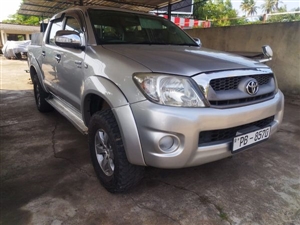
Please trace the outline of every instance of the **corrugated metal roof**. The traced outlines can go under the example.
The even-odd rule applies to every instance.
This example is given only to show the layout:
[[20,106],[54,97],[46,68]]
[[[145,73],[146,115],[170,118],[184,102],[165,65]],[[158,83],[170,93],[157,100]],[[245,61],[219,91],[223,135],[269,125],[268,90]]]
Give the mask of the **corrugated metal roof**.
[[5,30],[6,32],[9,31],[14,31],[27,32],[25,33],[30,32],[35,33],[33,32],[38,32],[40,31],[40,27],[38,26],[22,25],[10,24],[0,23],[0,30]]
[[58,0],[24,0],[18,12],[19,14],[28,15],[33,15],[42,17],[51,17],[55,14],[72,6],[79,5],[80,1],[82,2],[84,6],[96,5],[99,6],[107,6],[132,10],[146,12],[168,5],[169,2],[173,4],[182,0],[153,0],[149,1],[145,0],[97,0],[68,0],[64,1]]

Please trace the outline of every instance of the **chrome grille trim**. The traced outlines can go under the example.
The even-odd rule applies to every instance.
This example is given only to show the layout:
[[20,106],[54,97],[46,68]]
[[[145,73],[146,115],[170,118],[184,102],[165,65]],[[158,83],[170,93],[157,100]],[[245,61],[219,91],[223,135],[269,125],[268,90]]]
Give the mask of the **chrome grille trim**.
[[[259,69],[254,69],[226,71],[220,71],[208,73],[204,73],[197,75],[193,77],[194,81],[198,84],[199,88],[207,100],[212,108],[228,108],[239,107],[257,103],[265,101],[270,99],[274,97],[276,93],[276,79],[271,69],[267,68],[257,68]],[[257,94],[250,96],[246,91],[245,83],[254,78],[259,84],[259,90]]]

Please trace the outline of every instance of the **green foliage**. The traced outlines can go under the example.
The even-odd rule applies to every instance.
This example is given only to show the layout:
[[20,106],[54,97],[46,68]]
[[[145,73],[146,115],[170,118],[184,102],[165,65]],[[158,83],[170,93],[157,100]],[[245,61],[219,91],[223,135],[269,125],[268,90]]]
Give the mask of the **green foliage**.
[[199,18],[200,14],[199,16],[199,10],[197,9],[201,8],[206,4],[207,0],[194,0],[193,14],[195,18]]
[[1,22],[6,23],[16,24],[25,25],[39,25],[40,19],[39,21],[39,17],[33,16],[31,16],[21,15],[17,13],[15,14],[10,16],[7,20],[4,20]]
[[204,5],[196,7],[195,14],[194,13],[195,18],[202,20],[208,20],[206,19],[212,20],[212,26],[228,26],[232,25],[232,20],[231,22],[230,18],[236,18],[237,16],[237,11],[232,8],[232,5],[230,0],[224,0],[226,1],[220,0],[208,0]]
[[[300,21],[300,13],[295,13],[291,14],[287,14],[277,15],[273,15],[269,16],[266,22],[270,23],[275,22],[287,22],[296,21]],[[286,12],[286,6],[282,7],[281,6],[278,10],[278,12]],[[291,10],[294,11],[300,11],[300,8],[295,8],[297,9]]]
[[[246,18],[246,16],[249,16],[257,14],[257,9],[259,8],[256,4],[255,0],[242,0],[240,7],[245,13],[245,17],[237,17],[237,12],[232,7],[230,0],[207,0],[209,1],[201,0],[195,0],[196,5],[194,7],[194,15],[196,19],[204,20],[208,20],[212,21],[212,26],[230,26],[237,25],[256,24],[260,24],[265,22],[270,23],[275,22],[279,22],[300,21],[300,13],[290,13],[279,15],[269,15],[267,21],[264,21],[264,17],[260,16],[259,20],[255,21],[252,21]],[[279,0],[264,0],[264,3],[261,7],[265,13],[269,14],[277,12],[281,13],[287,12],[286,6],[281,7],[277,6],[282,2]],[[300,11],[300,7],[299,7],[291,11]]]
[[258,6],[257,8],[256,3],[254,0],[243,0],[240,6],[241,10],[245,12],[245,14],[249,16],[250,15],[258,14],[257,13]]
[[278,11],[279,9],[279,3],[282,1],[278,0],[264,0],[264,2],[261,6],[261,8],[264,12],[268,14],[274,12]]

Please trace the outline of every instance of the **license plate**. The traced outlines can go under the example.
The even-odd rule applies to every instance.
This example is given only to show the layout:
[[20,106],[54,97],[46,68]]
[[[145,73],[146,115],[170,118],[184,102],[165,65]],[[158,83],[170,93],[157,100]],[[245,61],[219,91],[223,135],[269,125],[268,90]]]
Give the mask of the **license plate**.
[[270,134],[270,127],[268,127],[248,133],[240,135],[237,136],[233,138],[233,145],[232,152],[235,152],[242,149],[255,144],[264,140],[268,139]]

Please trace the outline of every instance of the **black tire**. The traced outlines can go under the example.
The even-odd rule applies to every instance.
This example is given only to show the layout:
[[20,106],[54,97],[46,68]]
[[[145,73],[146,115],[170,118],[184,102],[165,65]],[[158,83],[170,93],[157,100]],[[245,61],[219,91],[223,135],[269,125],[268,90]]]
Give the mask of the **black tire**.
[[[88,129],[89,131],[89,146],[91,157],[92,162],[96,173],[101,183],[109,192],[114,193],[118,193],[126,191],[136,186],[143,177],[144,171],[144,167],[134,165],[128,162],[122,140],[118,125],[114,116],[111,110],[107,109],[102,111],[96,112],[92,117],[90,121]],[[99,145],[99,138],[102,134],[105,141],[100,143],[107,143]],[[104,164],[104,158],[107,159],[108,164]],[[99,157],[101,161],[101,157],[103,157],[103,162],[99,161]],[[106,170],[101,167],[111,168]],[[103,149],[106,149],[105,153],[103,153]],[[97,146],[97,151],[96,148],[96,143],[98,143]]]
[[37,107],[40,112],[49,112],[53,110],[53,108],[45,99],[49,97],[49,93],[45,92],[41,86],[41,85],[37,77],[35,77],[33,81],[34,87],[34,93],[36,104]]
[[22,57],[21,53],[16,53],[15,55],[17,60],[18,58],[19,60],[23,58]]

